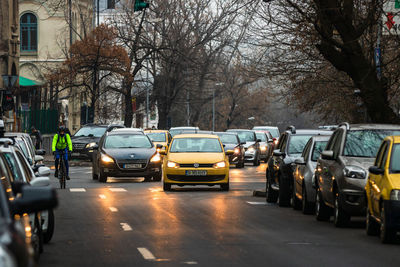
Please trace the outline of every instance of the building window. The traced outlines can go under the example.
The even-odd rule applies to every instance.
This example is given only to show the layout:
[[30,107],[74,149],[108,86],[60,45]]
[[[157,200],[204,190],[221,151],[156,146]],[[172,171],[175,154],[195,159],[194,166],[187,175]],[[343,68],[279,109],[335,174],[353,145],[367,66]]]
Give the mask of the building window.
[[31,13],[26,13],[21,17],[20,21],[21,37],[20,48],[21,52],[37,52],[37,19],[35,15]]

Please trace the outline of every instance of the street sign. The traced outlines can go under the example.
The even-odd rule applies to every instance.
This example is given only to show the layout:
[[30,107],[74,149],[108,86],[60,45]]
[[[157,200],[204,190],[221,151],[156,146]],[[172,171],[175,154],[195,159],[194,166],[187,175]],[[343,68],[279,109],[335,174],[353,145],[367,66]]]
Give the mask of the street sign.
[[396,35],[400,34],[400,0],[389,0],[384,4],[383,8],[382,25],[383,26],[382,33],[384,35]]

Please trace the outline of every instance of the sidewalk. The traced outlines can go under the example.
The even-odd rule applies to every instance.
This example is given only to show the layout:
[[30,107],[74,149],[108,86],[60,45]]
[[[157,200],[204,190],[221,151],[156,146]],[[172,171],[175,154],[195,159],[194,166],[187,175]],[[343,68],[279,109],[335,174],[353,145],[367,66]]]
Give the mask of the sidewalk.
[[[75,160],[75,159],[69,161],[69,165],[74,167],[78,166],[87,167],[93,166],[92,165],[91,161],[87,160]],[[44,157],[44,164],[48,166],[50,166],[54,165],[54,157],[51,153],[50,155],[46,154]]]

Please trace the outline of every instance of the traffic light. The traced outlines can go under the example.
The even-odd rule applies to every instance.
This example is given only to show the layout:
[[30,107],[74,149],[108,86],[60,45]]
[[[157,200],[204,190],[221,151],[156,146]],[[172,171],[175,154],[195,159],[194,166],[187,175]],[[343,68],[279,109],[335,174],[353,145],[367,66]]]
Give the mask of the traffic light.
[[11,91],[7,90],[5,91],[3,91],[2,106],[3,111],[9,111],[14,109],[14,101],[13,96]]
[[134,11],[140,11],[149,7],[149,3],[145,2],[147,1],[139,0],[135,0]]

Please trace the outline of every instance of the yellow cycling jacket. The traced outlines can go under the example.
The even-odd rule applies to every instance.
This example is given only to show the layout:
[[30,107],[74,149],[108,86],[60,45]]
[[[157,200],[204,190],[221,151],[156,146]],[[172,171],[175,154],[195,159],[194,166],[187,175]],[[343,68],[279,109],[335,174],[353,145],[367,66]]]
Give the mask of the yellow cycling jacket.
[[72,144],[71,139],[69,134],[65,133],[63,137],[58,134],[55,134],[53,138],[52,147],[52,149],[53,153],[56,149],[58,150],[62,150],[68,147],[68,151],[72,151]]

